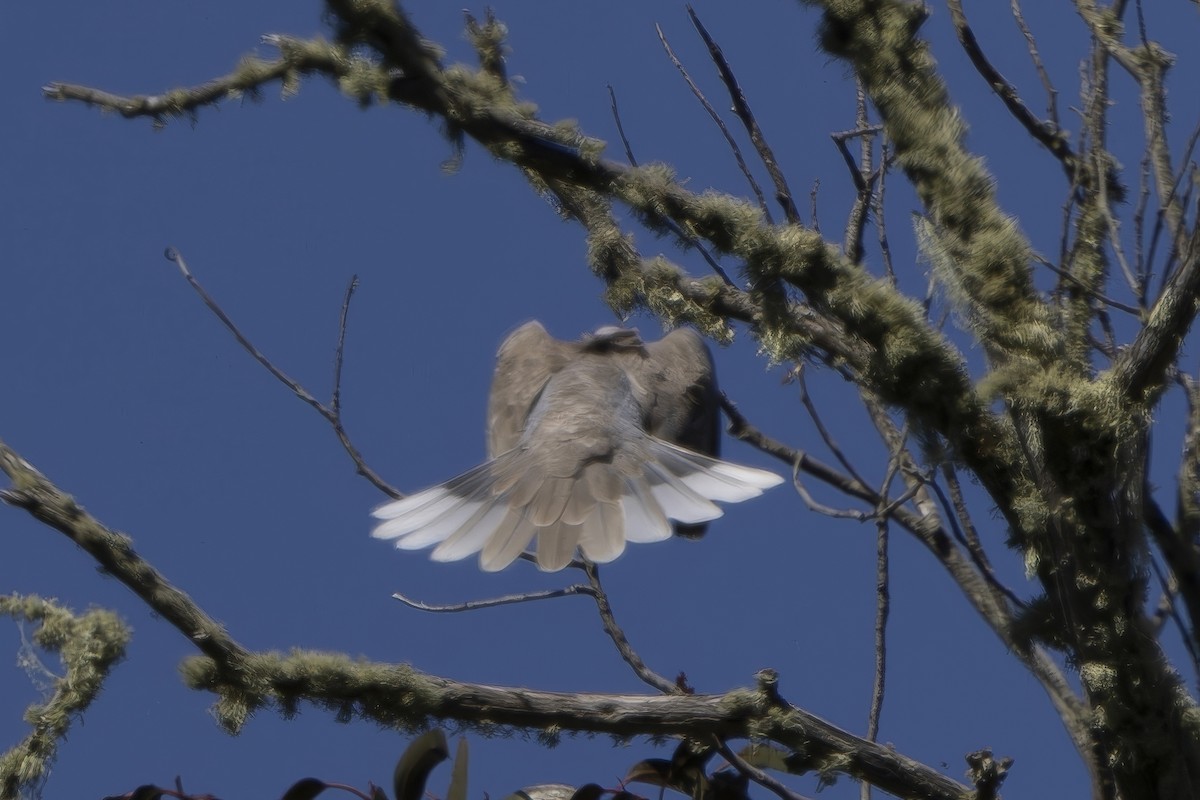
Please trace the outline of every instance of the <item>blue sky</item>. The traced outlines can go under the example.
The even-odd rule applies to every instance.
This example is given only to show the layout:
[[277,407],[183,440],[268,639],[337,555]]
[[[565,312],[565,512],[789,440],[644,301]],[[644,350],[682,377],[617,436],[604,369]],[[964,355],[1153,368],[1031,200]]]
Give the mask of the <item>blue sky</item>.
[[[120,93],[156,92],[222,75],[267,32],[305,36],[324,31],[317,2],[140,2],[5,4],[0,12],[0,93],[8,109],[0,134],[0,231],[6,250],[0,331],[6,341],[0,436],[106,524],[129,533],[144,556],[252,649],[332,649],[464,680],[571,691],[647,692],[615,654],[588,600],[574,598],[453,615],[421,614],[389,598],[395,590],[431,602],[453,602],[569,583],[569,575],[542,575],[526,564],[485,576],[471,562],[443,565],[368,538],[369,512],[383,497],[355,473],[327,425],[238,348],[161,254],[172,245],[260,349],[320,398],[328,398],[339,303],[352,273],[362,279],[351,317],[342,391],[347,429],[373,467],[406,492],[449,478],[483,458],[483,412],[495,349],[508,330],[534,317],[563,339],[615,320],[584,262],[585,240],[511,169],[472,145],[456,175],[439,166],[453,153],[433,122],[396,106],[361,111],[320,79],[305,84],[297,97],[227,104],[166,128],[40,97],[48,81],[80,82]],[[758,668],[779,669],[784,697],[857,735],[865,730],[872,675],[874,526],[815,516],[786,485],[729,510],[702,541],[636,546],[603,572],[620,622],[650,667],[712,693],[750,684]],[[233,740],[206,713],[212,698],[184,688],[175,669],[190,645],[65,539],[14,510],[1,510],[0,590],[55,596],[74,608],[115,608],[135,629],[128,657],[63,745],[46,797],[97,797],[183,776],[185,789],[228,797],[273,796],[304,775],[355,784],[386,783],[406,738],[308,708],[290,722],[264,711]],[[984,627],[934,561],[902,532],[894,532],[889,685],[880,740],[961,780],[964,754],[985,746],[1017,760],[1006,788],[1011,797],[1082,795],[1087,778],[1043,693]],[[622,159],[605,85],[612,84],[639,160],[671,162],[692,187],[747,193],[722,139],[662,53],[652,24],[657,21],[718,109],[728,104],[680,3],[500,2],[493,7],[511,29],[509,71],[548,121],[572,117]],[[739,11],[713,1],[694,4],[734,67],[808,218],[808,191],[818,179],[821,228],[838,239],[852,188],[828,133],[853,127],[854,97],[847,70],[815,48],[813,12],[779,0]],[[940,5],[924,30],[972,130],[968,144],[988,159],[1003,203],[1039,249],[1056,253],[1066,189],[1059,166],[1024,135],[965,61]],[[470,738],[472,797],[542,782],[614,784],[630,764],[670,750],[577,737],[549,751],[534,742]],[[716,354],[721,383],[751,420],[776,437],[831,461],[780,368],[767,365],[746,335]],[[1179,58],[1171,85],[1176,157],[1197,116],[1194,4],[1176,1],[1149,9],[1149,26]],[[845,385],[830,371],[811,370],[809,388],[839,440],[874,481],[887,459]],[[1063,96],[1061,114],[1071,130],[1084,36],[1066,7],[1026,9]],[[983,44],[1039,111],[1045,102],[1005,2],[967,5]],[[21,637],[13,624],[0,627],[0,750],[25,735],[19,713],[38,694],[14,662]],[[902,285],[923,293],[926,268],[912,250],[909,216],[918,204],[897,175],[889,186],[889,225]],[[458,5],[416,1],[405,6],[451,61],[472,61]],[[1115,77],[1113,146],[1123,163],[1137,167],[1141,128],[1129,80]],[[1003,548],[1004,526],[976,496],[977,521],[1010,580],[1021,586],[1021,566]],[[1170,489],[1179,411],[1171,401],[1162,407],[1161,485]],[[643,253],[665,252],[699,275],[702,260],[638,231]],[[748,446],[727,442],[728,458],[779,469]],[[659,324],[642,315],[630,322],[655,337]],[[823,796],[858,797],[846,780]]]

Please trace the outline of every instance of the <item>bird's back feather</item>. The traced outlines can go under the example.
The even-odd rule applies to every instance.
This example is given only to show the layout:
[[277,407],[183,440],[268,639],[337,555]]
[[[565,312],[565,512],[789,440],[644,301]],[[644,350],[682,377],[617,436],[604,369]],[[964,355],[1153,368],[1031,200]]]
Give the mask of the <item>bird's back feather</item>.
[[552,339],[539,323],[531,322],[514,331],[500,348],[488,409],[489,461],[444,483],[376,508],[375,538],[393,540],[400,549],[415,549],[435,545],[432,559],[451,562],[477,553],[485,571],[503,570],[532,545],[538,566],[550,572],[565,567],[579,550],[590,560],[604,564],[622,554],[626,543],[661,541],[676,532],[695,536],[723,512],[713,501],[736,502],[754,497],[783,479],[769,472],[717,460],[719,400],[711,358],[701,337],[689,330],[675,331],[658,342],[643,345],[634,331],[608,328],[577,344]]

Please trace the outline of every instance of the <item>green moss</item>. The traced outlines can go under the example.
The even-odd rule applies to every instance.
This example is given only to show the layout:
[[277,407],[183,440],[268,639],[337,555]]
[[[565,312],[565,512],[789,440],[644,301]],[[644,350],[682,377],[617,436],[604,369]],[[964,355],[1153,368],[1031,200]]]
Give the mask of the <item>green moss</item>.
[[58,740],[65,737],[72,721],[79,717],[97,697],[108,674],[123,657],[131,634],[129,629],[113,612],[94,608],[80,617],[53,601],[34,596],[10,595],[0,597],[0,614],[36,623],[33,642],[45,649],[59,654],[65,673],[52,682],[47,702],[30,704],[23,718],[34,728],[26,738],[0,757],[0,797],[16,797],[21,789],[36,785],[48,771],[54,759]]

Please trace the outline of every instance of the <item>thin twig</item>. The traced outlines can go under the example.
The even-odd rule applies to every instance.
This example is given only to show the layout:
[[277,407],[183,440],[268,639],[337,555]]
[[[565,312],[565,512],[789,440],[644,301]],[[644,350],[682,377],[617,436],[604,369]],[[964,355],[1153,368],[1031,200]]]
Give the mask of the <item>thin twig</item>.
[[[669,217],[659,216],[659,221],[675,234],[677,238],[698,251],[712,269],[723,281],[726,285],[732,287],[737,286],[710,252],[697,237],[687,232]],[[629,140],[625,133],[613,87],[610,83],[608,87],[611,111],[628,160],[631,166],[637,167],[638,163]]]
[[1160,607],[1165,609],[1164,616],[1171,619],[1184,644],[1192,664],[1193,674],[1200,677],[1200,658],[1194,638],[1178,609],[1175,598],[1178,593],[1178,588],[1177,584],[1164,575],[1156,559],[1151,558],[1149,563],[1162,592]]
[[359,284],[358,275],[353,275],[347,287],[339,318],[339,325],[334,367],[333,386],[329,408],[333,416],[340,421],[341,409],[341,381],[344,358],[345,337],[351,300]]
[[[1120,236],[1120,223],[1117,217],[1113,212],[1109,201],[1107,188],[1103,181],[1099,181],[1095,198],[1105,218],[1106,226],[1109,236],[1109,243],[1122,274],[1126,280],[1138,301],[1139,305],[1145,306],[1146,296],[1146,286],[1129,262],[1125,255]],[[1100,147],[1097,156],[1107,156],[1106,151]],[[1103,125],[1107,123],[1102,117],[1097,124]]]
[[741,773],[773,793],[783,800],[810,800],[805,796],[795,792],[768,773],[752,765],[732,750],[725,741],[717,739],[717,750],[723,758]]
[[1200,671],[1200,653],[1196,650],[1200,641],[1200,562],[1200,558],[1192,542],[1184,538],[1171,524],[1162,508],[1153,497],[1149,485],[1144,488],[1144,507],[1143,512],[1147,528],[1164,560],[1175,577],[1192,625],[1190,630],[1186,627],[1181,629],[1181,638],[1192,643],[1188,649],[1199,673]]
[[820,234],[820,227],[818,215],[818,195],[820,187],[820,179],[815,177],[810,193],[811,227],[814,232]]
[[1013,17],[1026,41],[1029,54],[1045,90],[1047,94],[1047,115],[1054,129],[1060,129],[1057,103],[1058,91],[1054,86],[1041,58],[1035,38],[1024,17],[1018,0],[1011,0],[1010,6]]
[[835,519],[847,519],[862,522],[872,517],[872,512],[862,510],[837,508],[821,503],[808,491],[800,477],[800,465],[798,461],[793,465],[792,478],[793,487],[809,510]]
[[596,604],[604,629],[613,642],[622,658],[642,681],[664,694],[680,694],[684,691],[677,683],[669,680],[651,670],[629,642],[622,629],[617,623],[606,593],[600,581],[598,566],[591,562],[584,562],[583,569],[588,578],[592,596]]
[[[899,466],[906,436],[902,435],[889,460],[888,470],[879,492],[881,501],[876,513],[876,611],[873,634],[874,652],[874,668],[866,738],[871,741],[877,741],[885,694],[887,657],[887,624],[890,612],[889,528],[883,502],[890,492],[890,487]],[[860,789],[860,800],[871,800],[871,786],[865,782]]]
[[[873,150],[874,136],[883,129],[877,125],[873,133],[865,133],[868,129],[867,102],[865,89],[860,78],[856,83],[856,130],[864,132],[859,136],[860,148],[858,168],[851,167],[851,171],[857,192],[848,217],[844,236],[843,249],[852,262],[861,263],[863,256],[863,237],[874,192],[873,169]],[[834,139],[849,165],[853,165],[846,143],[848,137],[836,134]]]
[[942,468],[943,476],[949,486],[950,494],[949,499],[936,481],[929,482],[944,509],[955,537],[966,549],[973,563],[992,587],[1001,593],[1017,608],[1025,608],[1026,602],[999,580],[987,556],[966,504],[957,475],[952,465],[943,463]]
[[392,597],[413,609],[437,613],[455,613],[555,598],[579,595],[595,596],[594,588],[580,584],[576,584],[558,589],[509,595],[481,600],[464,602],[455,604],[435,605],[412,599],[401,593],[393,593]]
[[355,464],[357,472],[386,494],[393,498],[400,498],[404,495],[385,481],[366,464],[362,456],[345,431],[340,415],[340,387],[341,365],[349,305],[357,280],[352,280],[345,297],[341,311],[332,406],[326,406],[319,401],[306,389],[279,368],[256,348],[189,270],[181,253],[174,248],[168,248],[165,253],[166,258],[176,264],[181,274],[209,309],[232,334],[238,342],[253,358],[297,397],[315,410],[330,423],[343,447]]
[[1145,314],[1144,310],[1112,299],[1099,292],[1092,290],[1077,277],[1069,272],[1061,268],[1042,256],[1035,255],[1034,260],[1053,271],[1062,278],[1069,281],[1090,297],[1105,305],[1129,314],[1139,319],[1143,319]]
[[[866,738],[871,741],[877,741],[886,685],[886,636],[887,622],[890,612],[889,572],[888,557],[888,524],[886,519],[880,517],[877,521],[876,564],[876,615],[874,627],[874,666],[871,697]],[[871,784],[863,783],[860,788],[860,800],[870,800],[872,792]]]
[[607,88],[610,98],[610,109],[629,164],[635,167],[639,165],[632,149],[630,141],[625,132],[619,110],[614,88],[611,84],[607,84]]
[[[848,149],[847,142],[852,139],[873,136],[883,131],[882,126],[876,125],[861,125],[857,128],[841,131],[837,131],[830,134],[830,138],[835,142],[847,166],[849,173],[857,191],[862,192],[868,188],[866,178]],[[865,102],[865,95],[862,96]]]
[[[1149,153],[1145,151],[1139,163],[1138,178],[1138,199],[1132,217],[1134,229],[1134,260],[1139,287],[1144,287],[1148,285],[1150,272],[1149,264],[1146,259],[1145,248],[1145,217],[1150,196],[1151,167]],[[1145,292],[1139,299],[1141,303],[1145,304]]]
[[742,122],[763,164],[771,178],[776,191],[776,199],[783,209],[788,222],[795,225],[803,224],[785,177],[772,150],[767,142],[730,65],[692,7],[688,4],[687,11],[693,25],[704,42],[732,101],[734,112]]
[[1192,663],[1192,674],[1200,679],[1200,651],[1196,650],[1195,633],[1188,631],[1188,626],[1175,603],[1175,597],[1178,593],[1178,584],[1162,574],[1163,570],[1156,559],[1150,559],[1150,566],[1158,583],[1159,587],[1163,592],[1163,598],[1168,616],[1175,625],[1175,629],[1183,641],[1183,649],[1188,651],[1188,657]]
[[[1192,155],[1200,138],[1200,121],[1193,129],[1188,141],[1181,163],[1181,167],[1171,188],[1168,196],[1174,201],[1184,178],[1194,175],[1194,165],[1186,169],[1182,166],[1191,163]],[[1165,210],[1161,207],[1156,210],[1154,229],[1152,233],[1147,261],[1147,265],[1152,265],[1160,236],[1164,227]],[[1159,288],[1160,294],[1168,276],[1168,269],[1164,266]],[[1190,192],[1194,185],[1194,181],[1189,181],[1187,191]],[[1181,204],[1185,208],[1188,202],[1184,200]],[[1178,249],[1173,246],[1172,251]]]
[[949,11],[959,41],[974,66],[1012,115],[1036,141],[1040,143],[1059,160],[1071,181],[1075,182],[1075,174],[1079,169],[1078,159],[1068,143],[1067,136],[1053,117],[1048,121],[1039,120],[1022,101],[1016,89],[987,59],[966,19],[961,0],[948,0]]
[[236,710],[272,706],[293,712],[298,704],[306,701],[391,728],[407,729],[434,720],[450,720],[494,731],[497,725],[544,730],[548,728],[623,736],[763,737],[789,748],[818,747],[861,777],[900,797],[963,798],[970,789],[890,749],[855,737],[798,708],[781,704],[757,714],[747,702],[745,688],[722,695],[633,696],[574,692],[551,692],[462,682],[421,672],[410,666],[357,660],[343,655],[296,650],[288,654],[247,651],[185,594],[176,588],[135,552],[128,538],[104,526],[0,440],[0,470],[9,475],[13,487],[0,493],[0,500],[26,510],[34,518],[62,532],[183,635],[208,658],[191,658],[184,666],[190,687],[218,694],[235,708],[220,719],[232,731],[240,730],[248,716]]
[[655,28],[662,45],[672,63],[680,73],[696,98],[712,119],[726,140],[733,154],[739,168],[747,180],[758,201],[759,206],[768,222],[774,224],[765,196],[745,161],[739,146],[722,119],[697,85],[671,47],[660,26],[656,24]]
[[816,429],[825,445],[849,474],[862,485],[868,485],[866,480],[859,474],[825,425],[808,391],[804,374],[805,370],[804,364],[800,364],[793,373],[799,388],[801,402],[815,425]]
[[[890,151],[888,140],[885,137],[880,146],[880,164],[877,187],[872,196],[872,213],[875,223],[880,251],[885,274],[893,286],[897,286],[897,279],[893,264],[892,254],[886,228],[885,207],[886,177],[891,167],[893,156]],[[926,299],[926,310],[927,314],[932,301],[932,294]]]
[[881,518],[887,519],[895,509],[905,505],[916,497],[923,487],[926,480],[924,476],[916,475],[912,485],[908,488],[899,496],[883,505],[872,513],[872,518],[878,519]]

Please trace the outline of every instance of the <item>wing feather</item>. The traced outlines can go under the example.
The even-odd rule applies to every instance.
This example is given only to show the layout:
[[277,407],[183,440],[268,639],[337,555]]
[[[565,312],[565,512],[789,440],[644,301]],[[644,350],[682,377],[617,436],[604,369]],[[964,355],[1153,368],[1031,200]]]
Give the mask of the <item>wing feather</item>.
[[531,321],[511,334],[500,348],[488,409],[489,461],[446,482],[377,508],[374,537],[393,540],[401,550],[433,546],[432,559],[451,562],[478,553],[484,571],[502,570],[532,546],[540,569],[554,571],[567,566],[578,551],[599,564],[619,557],[628,542],[661,541],[674,532],[696,536],[723,511],[714,502],[735,502],[754,497],[783,479],[770,472],[718,460],[719,404],[711,356],[702,338],[692,330],[678,330],[642,349],[634,332],[618,330],[602,343],[566,343],[551,338],[539,323]]
[[488,455],[493,458],[513,448],[519,440],[532,407],[551,376],[568,362],[578,347],[572,343],[559,341],[550,336],[539,322],[531,321],[523,325],[507,337],[499,349],[489,399],[487,426]]

